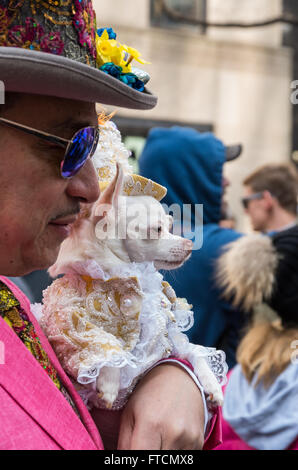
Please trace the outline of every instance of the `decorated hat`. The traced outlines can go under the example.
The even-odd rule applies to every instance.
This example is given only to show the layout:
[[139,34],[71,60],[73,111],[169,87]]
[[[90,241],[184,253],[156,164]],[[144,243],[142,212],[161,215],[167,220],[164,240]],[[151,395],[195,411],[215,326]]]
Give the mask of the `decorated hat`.
[[92,158],[93,163],[97,172],[101,191],[104,191],[116,175],[117,171],[116,164],[120,164],[125,175],[133,174],[132,167],[129,162],[130,152],[124,145],[120,132],[115,123],[102,113],[99,117],[99,141],[95,152]]
[[99,124],[100,132],[99,143],[92,159],[97,172],[101,191],[105,190],[117,173],[116,163],[120,164],[124,173],[123,194],[130,196],[137,196],[144,195],[151,196],[160,201],[167,194],[167,189],[159,184],[149,179],[133,173],[132,167],[129,163],[130,151],[127,149],[122,141],[121,134],[114,123],[103,114],[99,116]]
[[156,104],[157,98],[148,91],[145,86],[149,78],[147,74],[131,65],[133,60],[144,63],[137,50],[119,43],[113,30],[109,28],[97,29],[96,17],[91,0],[0,0],[0,80],[4,83],[5,91],[37,94],[100,103],[135,109],[152,109]]

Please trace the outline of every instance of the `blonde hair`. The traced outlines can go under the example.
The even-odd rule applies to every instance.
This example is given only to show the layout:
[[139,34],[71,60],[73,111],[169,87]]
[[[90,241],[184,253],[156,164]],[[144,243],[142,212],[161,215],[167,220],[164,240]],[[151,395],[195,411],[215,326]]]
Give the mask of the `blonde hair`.
[[241,365],[243,374],[246,376],[247,381],[251,383],[256,373],[258,377],[255,386],[262,381],[265,388],[268,388],[275,380],[286,368],[290,364],[293,351],[291,344],[298,339],[298,328],[285,328],[281,325],[281,321],[277,320],[270,322],[264,320],[260,322],[256,322],[251,326],[239,345],[237,352],[237,362]]

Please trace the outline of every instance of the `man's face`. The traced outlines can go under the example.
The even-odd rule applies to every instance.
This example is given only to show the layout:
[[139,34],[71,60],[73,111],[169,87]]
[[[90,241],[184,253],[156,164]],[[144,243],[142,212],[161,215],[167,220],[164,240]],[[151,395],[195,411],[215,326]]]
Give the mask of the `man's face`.
[[[55,262],[60,245],[68,233],[69,225],[74,219],[79,210],[81,202],[92,203],[99,197],[99,189],[96,175],[92,162],[88,161],[85,165],[73,178],[66,180],[60,176],[60,166],[65,150],[20,131],[8,128],[0,123],[0,179],[1,195],[0,218],[1,229],[0,236],[0,274],[16,276],[25,274],[33,270],[46,268]],[[28,95],[22,95],[15,105],[2,116],[20,123],[70,140],[74,133],[81,128],[90,125],[97,125],[97,117],[94,104],[51,97]]]
[[[245,210],[246,214],[249,216],[250,220],[253,230],[260,231],[266,231],[267,226],[268,222],[269,216],[268,206],[264,198],[259,199],[254,199],[249,201],[246,209]],[[245,198],[250,196],[256,193],[250,186],[244,186],[244,192],[243,197]]]

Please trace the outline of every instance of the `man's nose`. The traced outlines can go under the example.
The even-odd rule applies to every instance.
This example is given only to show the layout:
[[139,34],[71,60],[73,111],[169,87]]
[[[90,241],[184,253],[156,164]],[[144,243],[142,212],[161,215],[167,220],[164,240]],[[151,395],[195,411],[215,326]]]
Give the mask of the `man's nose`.
[[97,174],[93,164],[91,160],[88,160],[75,176],[70,179],[67,188],[67,192],[69,196],[80,199],[81,202],[88,203],[92,203],[96,201],[99,197],[100,193],[99,184]]

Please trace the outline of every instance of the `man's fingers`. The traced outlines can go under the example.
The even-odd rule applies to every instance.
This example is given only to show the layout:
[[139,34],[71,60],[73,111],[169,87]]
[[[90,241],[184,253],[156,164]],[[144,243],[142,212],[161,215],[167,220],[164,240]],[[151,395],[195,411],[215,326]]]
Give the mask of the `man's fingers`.
[[135,449],[142,450],[180,450],[185,449],[190,450],[202,448],[204,440],[204,410],[202,396],[192,379],[180,366],[163,364],[151,371],[141,380],[128,402],[122,416],[118,445],[118,449],[125,450]]
[[135,426],[132,433],[131,438],[131,449],[142,450],[162,450],[162,442],[161,433],[149,427],[139,426]]
[[139,424],[135,423],[131,414],[129,413],[124,413],[122,417],[119,434],[117,450],[162,450],[162,442],[161,433],[157,430],[150,426],[146,421]]
[[124,410],[122,417],[119,431],[119,435],[117,449],[120,450],[128,450],[132,449],[131,444],[133,430],[134,424],[132,416],[127,413]]

